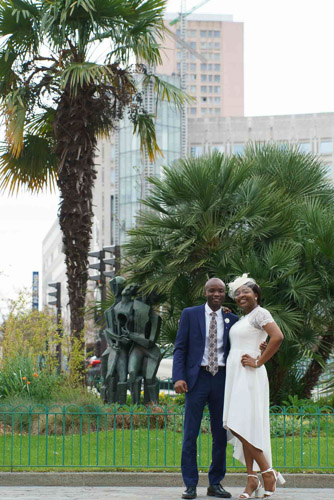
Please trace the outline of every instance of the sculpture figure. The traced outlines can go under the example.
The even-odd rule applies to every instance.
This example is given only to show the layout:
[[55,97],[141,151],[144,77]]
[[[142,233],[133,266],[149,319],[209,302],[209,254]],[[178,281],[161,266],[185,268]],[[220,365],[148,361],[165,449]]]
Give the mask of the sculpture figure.
[[132,303],[131,298],[136,289],[136,285],[129,285],[124,288],[125,280],[121,277],[115,277],[110,281],[110,285],[115,297],[115,303],[105,312],[106,326],[104,333],[108,346],[103,355],[103,362],[102,371],[104,392],[102,394],[103,399],[109,403],[118,402],[125,405],[127,393],[128,357],[131,345],[131,341],[127,335],[122,331],[123,326],[127,324],[127,321],[131,322]]
[[130,387],[132,398],[132,403],[136,404],[140,403],[140,392],[142,377],[144,380],[144,402],[154,401],[158,401],[159,384],[156,375],[161,359],[161,353],[160,349],[156,344],[160,332],[161,322],[161,318],[153,309],[150,303],[150,297],[145,296],[142,300],[134,299],[134,324],[133,331],[127,332],[133,343],[130,350],[128,367],[129,375]]
[[144,402],[158,401],[158,382],[156,375],[161,359],[161,352],[156,344],[160,331],[161,317],[152,310],[153,296],[145,296],[140,299],[134,298],[138,288],[136,284],[130,284],[125,287],[125,280],[121,277],[115,277],[109,282],[115,298],[114,304],[105,312],[106,326],[104,333],[108,347],[102,355],[102,373],[103,383],[101,395],[104,400],[109,403],[117,402],[121,404],[126,404],[127,387],[129,383],[133,403],[139,403],[142,382],[144,378]]

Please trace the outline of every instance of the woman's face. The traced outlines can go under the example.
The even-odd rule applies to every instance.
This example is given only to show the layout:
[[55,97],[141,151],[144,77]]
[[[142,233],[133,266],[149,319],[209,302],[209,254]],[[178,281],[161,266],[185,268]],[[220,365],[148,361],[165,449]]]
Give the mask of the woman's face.
[[244,311],[249,312],[257,306],[257,299],[258,295],[248,286],[247,285],[243,285],[237,289],[235,293],[235,300],[237,305]]

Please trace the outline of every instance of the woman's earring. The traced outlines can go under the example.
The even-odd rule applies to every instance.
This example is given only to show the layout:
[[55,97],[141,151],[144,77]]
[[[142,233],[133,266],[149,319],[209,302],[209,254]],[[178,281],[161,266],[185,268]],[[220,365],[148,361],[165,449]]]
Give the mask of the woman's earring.
[[258,300],[257,296],[256,298],[255,296],[255,300]]

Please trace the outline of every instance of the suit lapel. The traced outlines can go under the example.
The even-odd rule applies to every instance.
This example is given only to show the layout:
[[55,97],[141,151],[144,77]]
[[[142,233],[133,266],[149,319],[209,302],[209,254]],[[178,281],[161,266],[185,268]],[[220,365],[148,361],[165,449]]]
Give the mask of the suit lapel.
[[222,308],[221,313],[222,311],[223,325],[223,329],[224,327],[223,334],[223,349],[224,355],[225,357],[225,352],[227,343],[228,331],[227,325],[225,321],[225,314]]
[[205,344],[206,333],[205,322],[205,321],[205,304],[201,306],[199,312],[199,320],[200,330]]

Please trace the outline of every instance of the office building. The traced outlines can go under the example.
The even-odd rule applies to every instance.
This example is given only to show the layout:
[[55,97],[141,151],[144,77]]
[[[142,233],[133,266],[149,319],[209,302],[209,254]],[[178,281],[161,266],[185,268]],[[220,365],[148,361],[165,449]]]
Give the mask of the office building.
[[[193,118],[212,116],[244,116],[244,59],[243,36],[243,22],[233,22],[233,16],[206,14],[193,14],[186,17],[186,41],[188,48],[186,54],[187,92],[196,98],[195,102],[188,107],[188,117]],[[156,68],[157,73],[169,75],[180,75],[181,70],[182,44],[170,36],[167,36],[163,44],[162,57],[163,61],[161,65]],[[175,35],[180,36],[180,23],[169,25],[170,21],[178,17],[178,14],[169,14],[165,19],[166,25]]]
[[317,113],[313,114],[287,115],[246,117],[220,117],[189,119],[189,154],[193,157],[216,150],[228,154],[242,154],[247,142],[264,143],[274,143],[284,145],[298,146],[303,153],[312,153],[319,156],[328,169],[328,176],[334,179],[333,161],[334,119],[334,113]]

